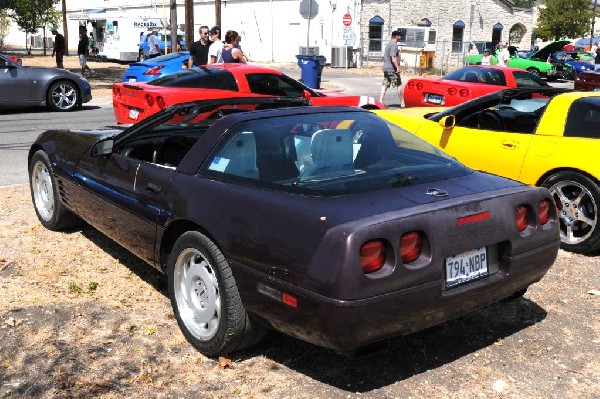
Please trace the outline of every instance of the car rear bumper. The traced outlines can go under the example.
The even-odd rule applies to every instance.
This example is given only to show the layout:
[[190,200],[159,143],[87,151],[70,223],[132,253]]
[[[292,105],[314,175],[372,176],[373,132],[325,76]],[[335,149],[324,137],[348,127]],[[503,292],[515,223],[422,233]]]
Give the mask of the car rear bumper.
[[[378,296],[350,301],[328,298],[244,266],[234,265],[234,274],[246,309],[276,330],[323,347],[344,351],[350,351],[391,337],[409,334],[459,317],[504,299],[538,281],[543,277],[555,260],[558,252],[558,242],[552,242],[521,254],[502,260],[503,266],[496,274],[450,289],[445,289],[443,279]],[[282,292],[297,298],[297,307],[288,306],[276,298]]]

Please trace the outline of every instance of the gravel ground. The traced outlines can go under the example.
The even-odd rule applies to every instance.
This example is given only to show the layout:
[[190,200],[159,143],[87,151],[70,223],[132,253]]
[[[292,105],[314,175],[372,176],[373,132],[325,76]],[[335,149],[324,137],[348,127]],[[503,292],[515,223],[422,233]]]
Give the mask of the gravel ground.
[[0,398],[344,398],[600,398],[600,259],[561,251],[557,261],[543,280],[532,286],[523,299],[494,305],[457,320],[405,337],[394,339],[360,352],[352,359],[273,332],[256,347],[219,359],[210,359],[195,351],[183,338],[172,315],[164,277],[90,227],[62,233],[48,231],[39,224],[33,210],[26,185],[0,187],[0,356]]

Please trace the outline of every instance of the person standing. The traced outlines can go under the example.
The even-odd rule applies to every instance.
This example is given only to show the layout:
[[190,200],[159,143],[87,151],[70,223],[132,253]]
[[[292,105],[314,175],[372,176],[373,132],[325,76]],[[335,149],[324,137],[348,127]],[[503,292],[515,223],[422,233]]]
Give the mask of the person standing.
[[188,63],[188,68],[192,68],[194,66],[206,65],[208,62],[208,58],[209,50],[211,43],[209,39],[209,30],[208,26],[201,26],[199,29],[200,39],[192,44],[190,51],[190,57]]
[[224,63],[247,63],[245,58],[242,50],[238,47],[239,43],[238,39],[240,38],[238,32],[231,30],[226,32],[225,39],[225,44],[222,50],[222,57]]
[[89,41],[86,30],[85,26],[79,26],[79,35],[78,52],[79,62],[81,67],[81,71],[82,75],[87,71],[94,73],[87,64],[87,59],[89,52]]
[[64,36],[58,32],[56,28],[52,28],[51,33],[55,36],[53,49],[52,56],[55,56],[57,68],[64,68],[63,63],[63,59],[66,47],[65,42]]
[[160,45],[158,37],[158,32],[157,30],[153,30],[149,36],[147,37],[148,47],[148,58],[154,58],[160,55],[161,53]]
[[593,55],[595,56],[594,61],[594,69],[595,71],[599,71],[600,69],[600,48],[599,46],[596,50],[596,53]]
[[490,50],[485,49],[484,54],[481,61],[481,65],[493,65],[493,58],[492,58]]
[[497,55],[497,62],[498,66],[503,67],[507,67],[510,58],[510,54],[504,43],[501,43],[497,46],[499,46],[499,51]]
[[219,63],[223,62],[222,56],[223,44],[221,40],[220,26],[213,26],[210,30],[210,40],[213,42],[210,46],[209,51],[208,64]]
[[392,31],[391,38],[385,49],[383,59],[383,65],[382,67],[384,76],[379,101],[383,103],[386,91],[391,86],[396,87],[401,106],[402,102],[403,93],[400,67],[399,63],[400,61],[399,57],[398,42],[401,36],[400,31]]

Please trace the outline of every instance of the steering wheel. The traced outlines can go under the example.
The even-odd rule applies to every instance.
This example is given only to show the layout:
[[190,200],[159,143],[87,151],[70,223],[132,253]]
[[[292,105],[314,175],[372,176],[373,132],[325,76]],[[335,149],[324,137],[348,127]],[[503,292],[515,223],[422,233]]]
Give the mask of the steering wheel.
[[167,138],[160,143],[153,152],[152,163],[159,164],[166,166],[177,167],[183,158],[191,148],[191,143],[186,139],[179,137],[173,137],[171,138]]
[[495,111],[491,110],[483,110],[478,114],[477,121],[477,128],[484,130],[504,130],[505,127],[502,118]]

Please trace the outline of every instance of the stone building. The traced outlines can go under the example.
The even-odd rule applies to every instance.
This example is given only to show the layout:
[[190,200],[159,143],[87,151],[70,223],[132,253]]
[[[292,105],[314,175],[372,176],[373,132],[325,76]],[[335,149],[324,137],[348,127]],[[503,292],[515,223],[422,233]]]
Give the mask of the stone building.
[[381,58],[381,51],[385,46],[393,30],[400,29],[403,35],[400,43],[403,58],[408,66],[416,68],[429,67],[458,66],[463,62],[465,53],[481,53],[486,48],[493,48],[497,43],[502,42],[524,49],[529,49],[531,45],[531,36],[537,14],[533,10],[514,7],[512,0],[452,0],[433,2],[426,2],[419,0],[392,1],[388,2],[377,0],[362,0],[360,29],[362,60],[364,62]]

